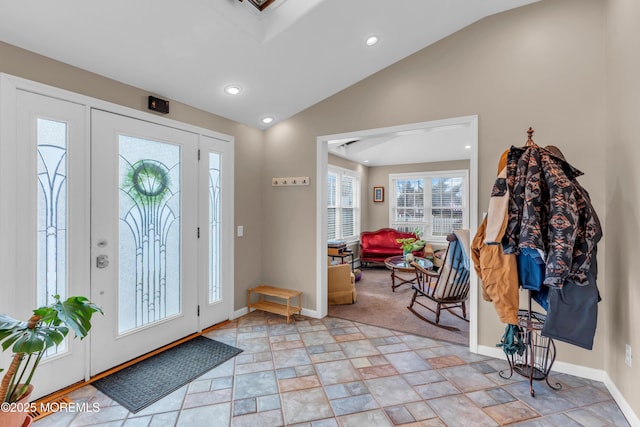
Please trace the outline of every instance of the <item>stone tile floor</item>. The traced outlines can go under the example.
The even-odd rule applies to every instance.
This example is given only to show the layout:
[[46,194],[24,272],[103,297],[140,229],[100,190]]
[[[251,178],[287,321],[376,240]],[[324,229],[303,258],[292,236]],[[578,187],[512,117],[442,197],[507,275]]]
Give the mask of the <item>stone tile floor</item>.
[[79,403],[97,404],[99,411],[58,412],[33,423],[35,427],[71,426],[138,427],[193,426],[245,426],[249,427],[290,425],[314,427],[425,426],[493,426],[506,425],[529,426],[629,426],[622,413],[602,383],[563,374],[552,374],[552,384],[561,383],[561,391],[553,391],[543,382],[534,381],[535,397],[530,396],[528,380],[516,374],[510,379],[500,378],[499,372],[508,368],[507,361],[471,354],[466,347],[336,318],[304,319],[287,325],[280,316],[254,312],[205,335],[240,348],[245,351],[135,415],[89,385],[71,393],[69,397]]

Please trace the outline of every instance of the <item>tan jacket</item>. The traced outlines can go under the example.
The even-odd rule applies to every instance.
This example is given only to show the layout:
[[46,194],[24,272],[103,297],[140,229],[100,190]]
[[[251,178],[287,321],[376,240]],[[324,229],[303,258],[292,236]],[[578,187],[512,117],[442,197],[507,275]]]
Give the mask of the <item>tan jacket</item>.
[[[508,324],[518,324],[519,292],[518,272],[515,254],[505,255],[502,250],[501,240],[505,232],[508,220],[507,204],[508,200],[508,193],[498,195],[492,195],[487,215],[478,229],[471,245],[472,258],[475,270],[482,283],[483,299],[493,303],[501,321]],[[506,160],[509,149],[501,155],[498,167],[498,180],[506,178]]]
[[486,217],[477,231],[471,245],[472,258],[475,270],[482,283],[483,299],[492,302],[501,322],[508,324],[518,324],[519,295],[518,274],[515,254],[503,254],[501,243],[486,245],[485,240],[485,233],[487,222]]

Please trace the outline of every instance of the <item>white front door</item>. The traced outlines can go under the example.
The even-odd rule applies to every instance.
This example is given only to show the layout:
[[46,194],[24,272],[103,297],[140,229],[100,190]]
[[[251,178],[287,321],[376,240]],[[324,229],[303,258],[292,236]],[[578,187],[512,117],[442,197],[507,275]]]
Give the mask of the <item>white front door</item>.
[[198,330],[198,134],[98,110],[91,110],[92,150],[91,173],[91,300],[103,308],[105,315],[95,319],[91,345],[91,375],[98,373],[183,337]]

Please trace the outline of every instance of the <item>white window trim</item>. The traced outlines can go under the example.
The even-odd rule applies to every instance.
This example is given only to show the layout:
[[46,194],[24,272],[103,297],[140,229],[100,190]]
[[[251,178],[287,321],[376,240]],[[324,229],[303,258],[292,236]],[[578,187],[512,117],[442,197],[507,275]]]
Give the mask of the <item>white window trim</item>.
[[[463,177],[463,186],[464,196],[462,200],[463,210],[463,228],[469,229],[469,202],[470,198],[469,191],[469,171],[465,169],[462,170],[453,170],[433,171],[405,173],[389,174],[389,227],[394,228],[393,216],[396,197],[396,191],[394,181],[400,179],[419,179],[446,178]],[[430,216],[426,213],[430,211],[431,189],[430,185],[425,185],[425,195],[424,199],[425,205],[425,218],[426,224],[430,226]],[[423,238],[429,242],[439,243],[446,242],[446,237],[434,236],[423,234]]]
[[[359,239],[361,228],[361,192],[362,180],[360,172],[332,165],[328,165],[327,172],[327,177],[330,174],[336,174],[339,178],[343,175],[349,176],[356,179],[356,185],[354,189],[354,207],[356,214],[355,213],[354,230],[354,235],[345,238],[341,237],[341,239],[347,240],[347,244],[353,243],[359,241]],[[339,211],[342,209],[341,204],[340,190],[338,188],[338,196],[337,200],[338,204],[337,208]],[[341,215],[337,213],[336,217],[339,222]],[[341,179],[338,179],[338,186],[341,186]],[[327,184],[327,180],[325,178],[325,187]],[[328,202],[325,208],[328,209]]]

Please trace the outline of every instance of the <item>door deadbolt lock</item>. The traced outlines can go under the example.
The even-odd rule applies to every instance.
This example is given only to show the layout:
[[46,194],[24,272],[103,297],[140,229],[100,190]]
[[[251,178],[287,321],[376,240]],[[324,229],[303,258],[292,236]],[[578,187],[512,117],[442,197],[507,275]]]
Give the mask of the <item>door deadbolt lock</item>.
[[105,268],[109,265],[109,261],[108,256],[103,254],[104,255],[99,255],[97,258],[97,268]]

